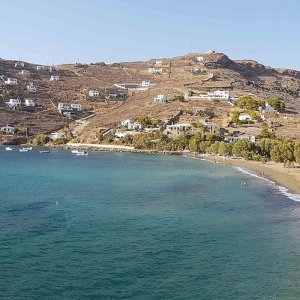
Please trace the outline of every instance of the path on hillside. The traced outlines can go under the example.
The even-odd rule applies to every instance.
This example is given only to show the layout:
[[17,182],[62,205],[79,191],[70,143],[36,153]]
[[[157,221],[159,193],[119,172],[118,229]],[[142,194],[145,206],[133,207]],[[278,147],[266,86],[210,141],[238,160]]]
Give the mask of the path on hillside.
[[71,130],[71,133],[74,135],[80,132],[82,132],[85,127],[91,122],[88,120],[96,116],[96,113],[95,113],[89,116],[75,121],[77,124],[77,126]]

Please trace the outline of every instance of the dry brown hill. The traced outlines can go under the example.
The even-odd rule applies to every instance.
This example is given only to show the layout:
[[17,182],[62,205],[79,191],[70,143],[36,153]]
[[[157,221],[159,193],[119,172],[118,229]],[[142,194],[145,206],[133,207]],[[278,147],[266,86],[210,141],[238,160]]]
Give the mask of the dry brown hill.
[[[80,103],[87,109],[95,111],[97,115],[92,119],[87,129],[96,132],[101,126],[108,126],[129,117],[135,118],[144,115],[155,116],[162,119],[171,117],[179,110],[189,110],[195,106],[204,105],[212,105],[218,110],[217,115],[222,119],[227,119],[231,106],[226,103],[205,103],[201,101],[191,101],[183,103],[155,104],[152,99],[158,94],[165,94],[169,96],[183,95],[189,91],[198,92],[204,92],[219,89],[228,89],[232,95],[239,96],[249,94],[262,98],[279,97],[284,99],[288,108],[296,111],[300,111],[299,95],[300,91],[300,72],[295,70],[279,69],[268,67],[251,60],[232,60],[222,53],[195,53],[177,57],[159,59],[163,63],[156,65],[154,59],[143,62],[127,62],[115,64],[100,63],[82,66],[68,65],[58,65],[58,71],[36,71],[36,65],[25,62],[25,67],[15,67],[16,61],[0,60],[0,73],[4,78],[13,77],[18,79],[19,83],[17,87],[6,87],[6,92],[12,91],[22,99],[29,98],[34,99],[40,107],[36,112],[13,111],[4,104],[9,98],[6,94],[0,104],[0,126],[7,124],[26,127],[34,134],[56,130],[67,125],[67,121],[57,110],[54,106],[59,102]],[[87,101],[85,95],[89,89],[109,88],[116,83],[139,83],[143,80],[149,80],[157,85],[147,91],[131,92],[125,102],[93,102]],[[150,66],[162,67],[163,74],[152,75],[147,71]],[[37,87],[37,93],[29,95],[26,91],[26,85],[31,82]],[[61,80],[57,82],[49,82],[50,75],[60,73]],[[21,75],[21,69],[28,70],[31,74]],[[203,57],[204,62],[197,62],[198,56]]]

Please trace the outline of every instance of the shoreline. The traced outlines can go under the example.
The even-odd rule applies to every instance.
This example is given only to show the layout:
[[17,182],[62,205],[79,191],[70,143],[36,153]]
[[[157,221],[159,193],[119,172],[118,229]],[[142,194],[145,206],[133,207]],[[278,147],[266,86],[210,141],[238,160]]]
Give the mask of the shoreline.
[[195,154],[185,151],[158,151],[142,149],[134,149],[134,147],[124,146],[120,145],[98,144],[69,143],[65,145],[68,148],[86,147],[91,150],[121,152],[141,153],[148,154],[160,154],[179,155],[199,159],[205,159],[210,161],[242,168],[251,171],[257,172],[259,174],[257,175],[253,173],[253,175],[260,177],[277,185],[279,189],[286,189],[286,193],[292,194],[296,196],[300,196],[300,167],[296,168],[285,168],[283,164],[272,162],[263,163],[255,161],[247,161],[243,159],[230,157],[228,158],[216,155],[204,154]]
[[255,161],[249,161],[238,158],[226,158],[219,156],[215,155],[201,154],[197,154],[188,156],[198,159],[204,159],[213,162],[217,162],[225,165],[229,165],[235,167],[239,167],[247,171],[247,170],[257,172],[252,174],[256,176],[269,181],[269,182],[273,183],[283,192],[280,188],[284,188],[286,193],[294,195],[299,197],[298,201],[300,201],[300,168],[286,168],[280,163],[271,162],[263,163]]
[[[85,150],[89,150],[103,152],[116,152],[133,153],[150,154],[173,155],[184,156],[190,158],[206,160],[226,165],[230,165],[234,167],[239,167],[246,171],[250,171],[249,175],[253,175],[269,181],[270,182],[275,184],[280,190],[286,194],[293,195],[299,197],[297,201],[300,201],[300,166],[293,168],[285,168],[282,163],[269,162],[265,163],[254,161],[248,161],[241,158],[224,157],[222,156],[207,154],[198,154],[187,151],[161,151],[142,149],[135,149],[134,147],[122,145],[100,144],[76,143],[67,143],[67,144],[55,146],[51,145],[45,147],[56,149],[54,148],[62,148],[66,150],[80,148]],[[256,172],[257,174],[250,172],[252,171]]]

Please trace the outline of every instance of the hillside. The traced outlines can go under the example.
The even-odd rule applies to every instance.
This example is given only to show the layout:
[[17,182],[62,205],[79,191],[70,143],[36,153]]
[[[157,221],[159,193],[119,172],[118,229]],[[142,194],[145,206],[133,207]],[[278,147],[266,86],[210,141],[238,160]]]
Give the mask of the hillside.
[[[160,58],[157,65],[154,59],[143,62],[127,62],[115,64],[100,63],[88,65],[61,65],[51,71],[38,71],[35,64],[25,63],[23,68],[18,61],[0,60],[0,74],[5,78],[17,78],[19,83],[17,86],[5,86],[2,79],[2,100],[0,104],[0,127],[8,124],[22,128],[27,127],[32,135],[40,133],[48,133],[59,129],[68,126],[68,120],[60,114],[56,107],[59,102],[80,103],[86,111],[92,111],[96,113],[95,117],[91,119],[82,136],[83,140],[95,135],[103,127],[108,127],[127,118],[136,118],[147,115],[162,119],[168,119],[180,110],[189,111],[198,106],[213,107],[215,111],[214,122],[222,125],[228,121],[232,106],[226,102],[221,102],[200,100],[191,100],[187,102],[171,102],[167,104],[158,104],[153,102],[153,98],[159,94],[166,94],[169,98],[190,93],[196,94],[220,89],[229,91],[233,96],[252,95],[257,98],[266,99],[272,97],[279,97],[284,100],[288,109],[295,113],[300,111],[299,95],[300,91],[300,72],[295,70],[271,68],[251,60],[231,60],[225,54],[212,52],[213,53],[192,54],[171,58]],[[111,87],[117,83],[141,83],[144,80],[149,80],[157,85],[145,91],[129,91],[127,101],[88,101],[85,96],[90,89],[102,89]],[[282,126],[278,126],[278,134],[298,137],[299,127],[299,118],[297,114],[292,114],[279,120]],[[22,100],[26,98],[34,99],[38,107],[34,112],[10,109],[5,103],[11,98],[9,95],[19,96]],[[163,70],[162,74],[150,74],[147,69],[154,66]],[[38,91],[30,94],[26,91],[26,86],[32,82]],[[60,81],[49,81],[51,74],[60,74]],[[22,70],[28,70],[30,74],[21,74]],[[202,61],[198,62],[196,57],[201,57]]]

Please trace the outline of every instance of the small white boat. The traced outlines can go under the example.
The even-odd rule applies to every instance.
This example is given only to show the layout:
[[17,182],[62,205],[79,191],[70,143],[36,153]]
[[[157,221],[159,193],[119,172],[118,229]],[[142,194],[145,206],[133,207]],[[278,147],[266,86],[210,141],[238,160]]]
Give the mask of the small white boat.
[[26,148],[22,148],[18,150],[20,151],[18,152],[28,152],[31,151]]
[[41,154],[50,153],[50,151],[48,150],[41,150],[40,152]]
[[78,152],[74,154],[77,156],[88,156],[88,152],[86,151],[78,151]]
[[8,151],[13,151],[14,149],[10,147],[6,147],[5,150]]
[[80,151],[76,149],[77,150],[72,150],[72,152],[71,150],[72,154],[77,154],[79,151],[80,153]]
[[30,151],[34,150],[33,149],[32,147],[23,147],[22,149]]

